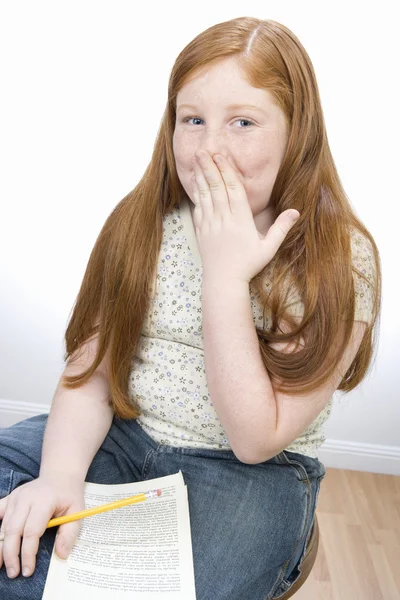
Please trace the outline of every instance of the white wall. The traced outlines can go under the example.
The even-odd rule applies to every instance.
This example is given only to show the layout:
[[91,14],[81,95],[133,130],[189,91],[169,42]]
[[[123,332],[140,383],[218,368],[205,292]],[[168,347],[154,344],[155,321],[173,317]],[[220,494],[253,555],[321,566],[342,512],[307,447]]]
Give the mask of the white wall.
[[395,256],[399,216],[398,153],[398,46],[394,3],[334,2],[330,7],[320,2],[247,1],[213,4],[213,9],[183,2],[140,3],[132,2],[37,2],[1,3],[0,16],[1,93],[0,98],[0,199],[1,203],[0,274],[0,427],[48,409],[61,371],[64,332],[91,250],[104,221],[118,201],[136,185],[148,163],[166,100],[168,77],[176,56],[195,35],[212,24],[239,16],[271,18],[286,24],[301,39],[311,58],[318,78],[330,145],[341,178],[355,210],[375,238],[381,252],[384,279],[381,336],[376,362],[367,380],[356,390],[338,401],[325,431],[328,439],[321,456],[326,464],[398,472],[400,455],[399,368],[396,343],[400,333]]

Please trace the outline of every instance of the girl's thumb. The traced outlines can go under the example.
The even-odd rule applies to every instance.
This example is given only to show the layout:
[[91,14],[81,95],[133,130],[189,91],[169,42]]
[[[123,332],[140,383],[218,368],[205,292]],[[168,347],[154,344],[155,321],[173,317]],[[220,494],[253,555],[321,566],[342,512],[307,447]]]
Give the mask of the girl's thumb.
[[300,216],[300,212],[295,209],[288,209],[281,213],[269,229],[264,240],[265,251],[264,264],[268,264],[272,260],[291,228]]
[[55,551],[59,558],[63,559],[67,559],[73,546],[75,542],[80,528],[81,520],[58,526],[60,527],[56,537],[55,544]]
[[291,219],[293,223],[297,221],[300,216],[300,212],[295,209],[288,209],[290,210],[286,211],[287,216]]

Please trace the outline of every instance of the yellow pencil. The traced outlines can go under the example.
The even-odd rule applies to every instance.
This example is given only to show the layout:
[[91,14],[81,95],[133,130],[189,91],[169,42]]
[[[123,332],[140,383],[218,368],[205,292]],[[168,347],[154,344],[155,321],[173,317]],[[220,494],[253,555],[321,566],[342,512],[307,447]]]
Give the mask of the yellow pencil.
[[151,498],[161,496],[161,489],[159,489],[133,496],[120,500],[88,509],[75,513],[51,519],[48,523],[46,527],[47,528],[60,525],[77,520],[90,516],[114,509],[144,501]]

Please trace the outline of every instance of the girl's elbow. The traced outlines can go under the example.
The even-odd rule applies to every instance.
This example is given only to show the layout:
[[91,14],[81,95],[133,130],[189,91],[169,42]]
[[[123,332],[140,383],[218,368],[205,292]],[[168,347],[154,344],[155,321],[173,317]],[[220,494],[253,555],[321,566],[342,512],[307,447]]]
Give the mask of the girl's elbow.
[[237,448],[232,450],[236,457],[240,462],[251,465],[257,464],[265,462],[276,455],[276,453],[270,450],[263,448]]

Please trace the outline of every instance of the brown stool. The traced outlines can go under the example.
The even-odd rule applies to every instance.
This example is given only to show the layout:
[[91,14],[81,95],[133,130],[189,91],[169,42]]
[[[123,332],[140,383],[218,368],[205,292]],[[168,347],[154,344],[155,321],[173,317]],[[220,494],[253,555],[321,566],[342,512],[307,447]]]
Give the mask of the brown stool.
[[309,575],[315,562],[318,550],[319,536],[319,530],[317,516],[315,516],[310,538],[308,542],[305,555],[301,567],[301,573],[299,577],[290,589],[286,593],[279,597],[279,600],[287,600],[295,594],[305,582]]

